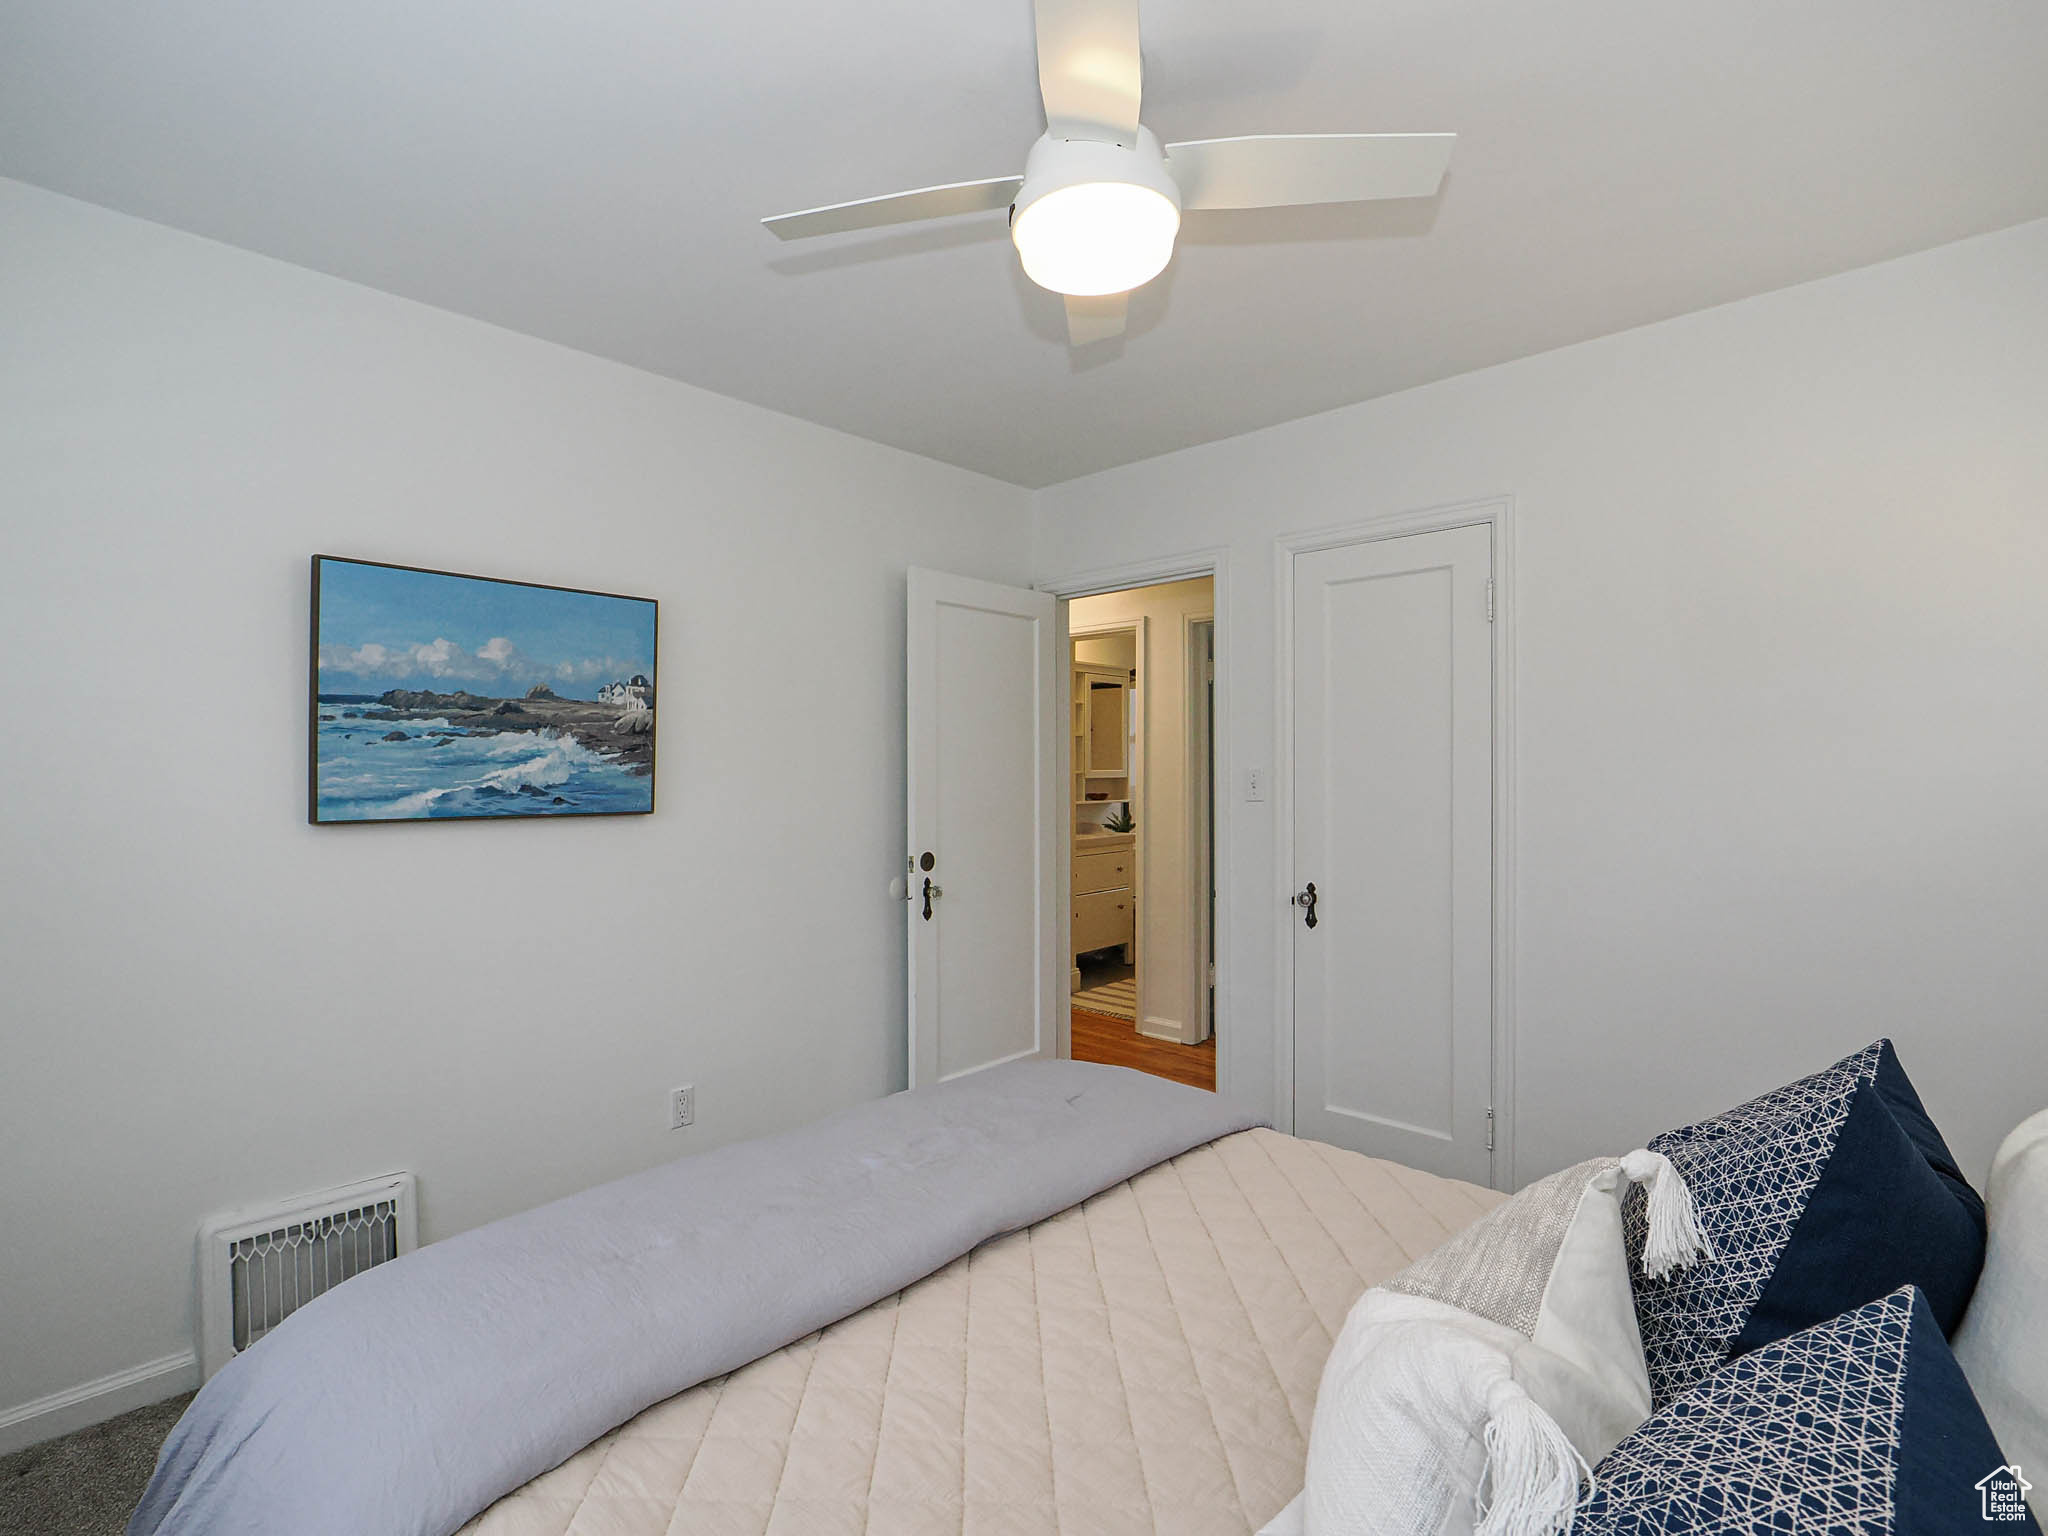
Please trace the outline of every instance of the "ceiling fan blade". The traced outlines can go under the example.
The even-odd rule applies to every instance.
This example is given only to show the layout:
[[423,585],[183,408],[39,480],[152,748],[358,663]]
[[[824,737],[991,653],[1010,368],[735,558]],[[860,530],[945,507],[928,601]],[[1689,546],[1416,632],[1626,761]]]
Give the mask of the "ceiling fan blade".
[[1456,140],[1456,134],[1255,135],[1166,145],[1168,170],[1181,190],[1183,210],[1252,208],[1432,196],[1439,187]]
[[1078,347],[1120,336],[1125,330],[1128,294],[1116,294],[1100,297],[1066,296],[1065,303],[1070,347]]
[[942,185],[764,218],[762,224],[779,238],[787,240],[1006,208],[1013,202],[1023,178],[1014,176]]
[[1137,0],[1035,0],[1036,41],[1041,91],[1049,132],[1056,138],[1118,143],[1135,148],[1142,89],[1142,74]]

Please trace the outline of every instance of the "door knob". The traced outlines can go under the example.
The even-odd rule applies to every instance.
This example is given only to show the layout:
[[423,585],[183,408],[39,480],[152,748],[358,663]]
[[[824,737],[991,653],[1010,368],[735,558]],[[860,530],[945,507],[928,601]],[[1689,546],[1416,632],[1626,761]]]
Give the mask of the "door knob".
[[1304,908],[1304,925],[1309,929],[1314,929],[1318,923],[1317,912],[1318,896],[1315,882],[1309,882],[1304,889],[1292,898],[1292,904]]
[[932,905],[933,899],[942,897],[943,893],[941,888],[926,875],[922,884],[923,898],[922,916],[924,920],[931,921],[934,915]]

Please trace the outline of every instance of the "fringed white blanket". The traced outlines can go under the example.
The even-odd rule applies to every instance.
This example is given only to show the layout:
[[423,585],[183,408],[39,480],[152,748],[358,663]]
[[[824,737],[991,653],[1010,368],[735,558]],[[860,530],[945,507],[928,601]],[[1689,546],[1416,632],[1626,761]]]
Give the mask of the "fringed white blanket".
[[1630,1286],[1619,1199],[1626,1182],[1646,1186],[1650,1210],[1646,1267],[1664,1272],[1707,1250],[1683,1181],[1665,1158],[1642,1150],[1621,1159],[1594,1160],[1538,1182],[1444,1247],[1364,1296],[1353,1309],[1325,1367],[1317,1406],[1299,1522],[1307,1536],[1539,1536],[1569,1531],[1595,1462],[1649,1415],[1650,1391]]

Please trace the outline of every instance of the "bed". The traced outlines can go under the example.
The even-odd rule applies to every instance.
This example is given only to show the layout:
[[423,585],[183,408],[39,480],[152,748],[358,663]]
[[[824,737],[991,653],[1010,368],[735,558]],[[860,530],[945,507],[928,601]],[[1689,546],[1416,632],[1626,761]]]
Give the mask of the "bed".
[[651,1408],[464,1525],[466,1536],[1055,1536],[1246,1535],[1299,1492],[1317,1381],[1335,1335],[1359,1293],[1441,1243],[1504,1198],[1497,1193],[1259,1128],[1201,1145],[1023,1231],[989,1241],[934,1274],[826,1329]]
[[887,1536],[1255,1532],[1299,1491],[1319,1372],[1353,1300],[1500,1203],[1496,1193],[1272,1132],[1216,1096],[1118,1068],[1063,1062],[1017,1064],[865,1105],[797,1132],[717,1149],[443,1241],[367,1272],[303,1308],[210,1381],[168,1440],[129,1536],[583,1536]]

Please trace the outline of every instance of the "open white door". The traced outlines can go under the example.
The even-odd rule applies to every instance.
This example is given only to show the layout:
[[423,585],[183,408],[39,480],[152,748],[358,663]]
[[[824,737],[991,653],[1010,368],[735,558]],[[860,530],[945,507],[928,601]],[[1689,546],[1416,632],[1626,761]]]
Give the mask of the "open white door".
[[1059,936],[1059,857],[1068,810],[1058,759],[1059,614],[1053,596],[913,567],[908,574],[908,775],[909,1083],[915,1087],[1013,1060],[1057,1055],[1066,977]]

